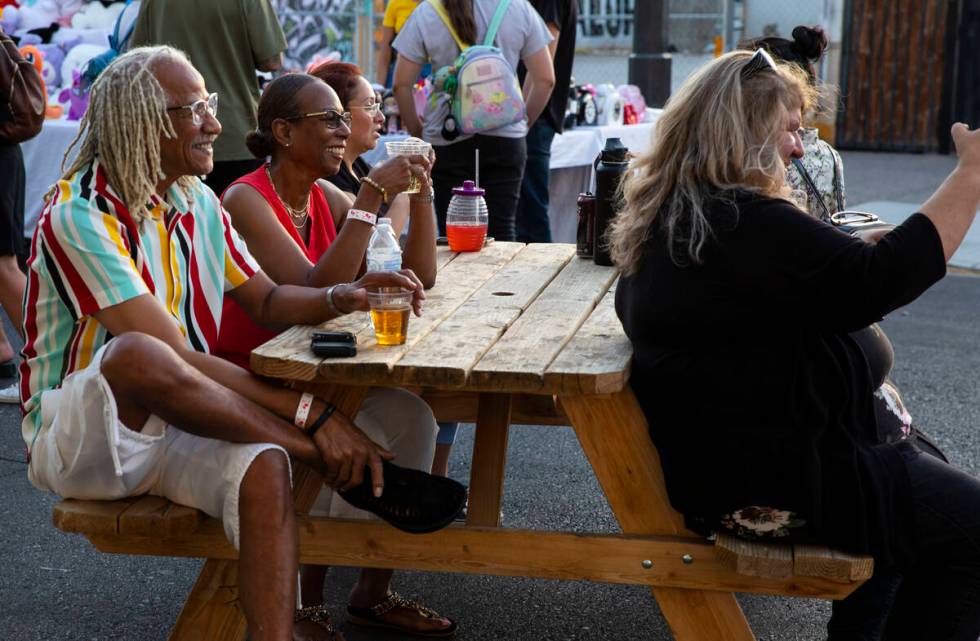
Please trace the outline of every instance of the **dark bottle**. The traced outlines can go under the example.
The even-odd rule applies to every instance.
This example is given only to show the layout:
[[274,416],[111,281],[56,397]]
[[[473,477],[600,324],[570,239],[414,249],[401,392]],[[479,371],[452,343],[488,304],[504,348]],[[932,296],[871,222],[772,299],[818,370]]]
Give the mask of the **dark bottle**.
[[628,151],[619,138],[608,138],[605,146],[597,160],[596,169],[596,195],[593,238],[593,254],[594,262],[599,265],[611,266],[612,262],[609,253],[606,235],[608,226],[619,210],[618,189],[621,179],[628,169]]
[[594,240],[592,235],[594,231],[595,201],[595,196],[590,192],[585,193],[580,193],[577,199],[577,219],[576,252],[579,257],[592,258],[594,249]]

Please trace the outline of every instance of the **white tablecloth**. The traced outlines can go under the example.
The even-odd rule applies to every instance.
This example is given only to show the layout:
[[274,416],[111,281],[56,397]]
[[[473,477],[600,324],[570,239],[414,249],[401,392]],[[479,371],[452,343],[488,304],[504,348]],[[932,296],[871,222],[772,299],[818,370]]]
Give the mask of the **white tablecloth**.
[[[592,189],[592,164],[609,138],[619,137],[632,153],[642,153],[648,149],[656,120],[661,110],[648,110],[648,122],[634,125],[595,127],[577,127],[555,136],[552,146],[549,217],[551,221],[552,237],[555,242],[574,242],[576,227],[576,201],[578,193]],[[22,145],[26,169],[25,236],[31,237],[43,204],[43,194],[60,178],[62,156],[79,129],[78,121],[48,120],[38,136]],[[405,139],[404,135],[383,135],[376,149],[366,154],[365,158],[373,165],[386,158],[385,141]]]
[[46,192],[61,176],[61,163],[65,151],[78,132],[80,122],[64,120],[46,120],[39,135],[21,145],[26,171],[25,216],[24,235],[31,238],[43,205],[43,197]]

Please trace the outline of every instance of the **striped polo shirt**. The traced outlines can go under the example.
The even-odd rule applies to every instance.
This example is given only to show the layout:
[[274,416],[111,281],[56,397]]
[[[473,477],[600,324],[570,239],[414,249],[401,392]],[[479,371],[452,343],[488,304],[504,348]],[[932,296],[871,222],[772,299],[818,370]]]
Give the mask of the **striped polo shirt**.
[[154,196],[146,206],[148,216],[137,222],[107,182],[106,173],[97,162],[56,185],[56,194],[42,212],[32,243],[25,300],[25,337],[20,386],[22,407],[25,417],[21,430],[29,449],[41,428],[40,393],[58,387],[66,376],[87,366],[100,348],[112,338],[93,315],[99,311],[146,293],[154,296],[177,324],[191,349],[207,353],[216,345],[224,293],[241,285],[260,269],[213,192],[196,177],[190,190],[173,183],[163,200]]

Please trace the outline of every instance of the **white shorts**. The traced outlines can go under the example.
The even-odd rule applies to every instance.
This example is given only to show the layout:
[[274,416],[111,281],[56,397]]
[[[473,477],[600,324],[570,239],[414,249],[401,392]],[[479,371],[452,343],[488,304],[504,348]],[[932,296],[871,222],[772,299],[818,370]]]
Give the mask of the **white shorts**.
[[[369,438],[396,455],[394,462],[401,466],[426,471],[430,470],[434,454],[436,437],[438,430],[431,408],[418,396],[401,388],[372,388],[367,394],[354,422]],[[310,511],[310,515],[354,519],[373,519],[377,518],[369,513],[353,507],[326,486],[318,496]]]
[[33,485],[66,498],[112,500],[144,494],[161,496],[180,504],[193,507],[222,520],[227,537],[237,549],[239,545],[239,491],[241,482],[250,465],[260,453],[272,449],[287,453],[279,446],[265,443],[241,444],[200,437],[182,431],[151,414],[140,433],[131,430],[119,420],[116,402],[109,384],[101,372],[101,362],[108,344],[100,349],[89,366],[66,377],[61,388],[44,392],[41,399],[42,427],[32,448],[28,476]]

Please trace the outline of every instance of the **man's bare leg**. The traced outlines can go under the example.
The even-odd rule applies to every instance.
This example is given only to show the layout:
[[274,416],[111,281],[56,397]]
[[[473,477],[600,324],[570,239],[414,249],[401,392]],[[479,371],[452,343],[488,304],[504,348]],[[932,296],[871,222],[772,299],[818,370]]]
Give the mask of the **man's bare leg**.
[[[102,370],[116,398],[120,418],[129,428],[139,431],[152,413],[190,433],[213,438],[224,438],[237,430],[236,441],[278,443],[289,451],[315,457],[316,447],[295,428],[283,429],[281,419],[228,389],[215,383],[187,364],[163,342],[142,334],[125,334],[112,340],[102,361]],[[239,575],[241,602],[248,623],[252,641],[291,641],[298,560],[296,529],[287,462],[279,451],[267,451],[257,457],[244,477],[240,492],[240,548]]]
[[247,618],[251,641],[290,641],[292,637],[294,612],[296,600],[296,576],[298,564],[296,523],[289,480],[288,462],[279,450],[268,450],[257,456],[242,481],[239,503],[240,531],[239,582],[241,604]]

